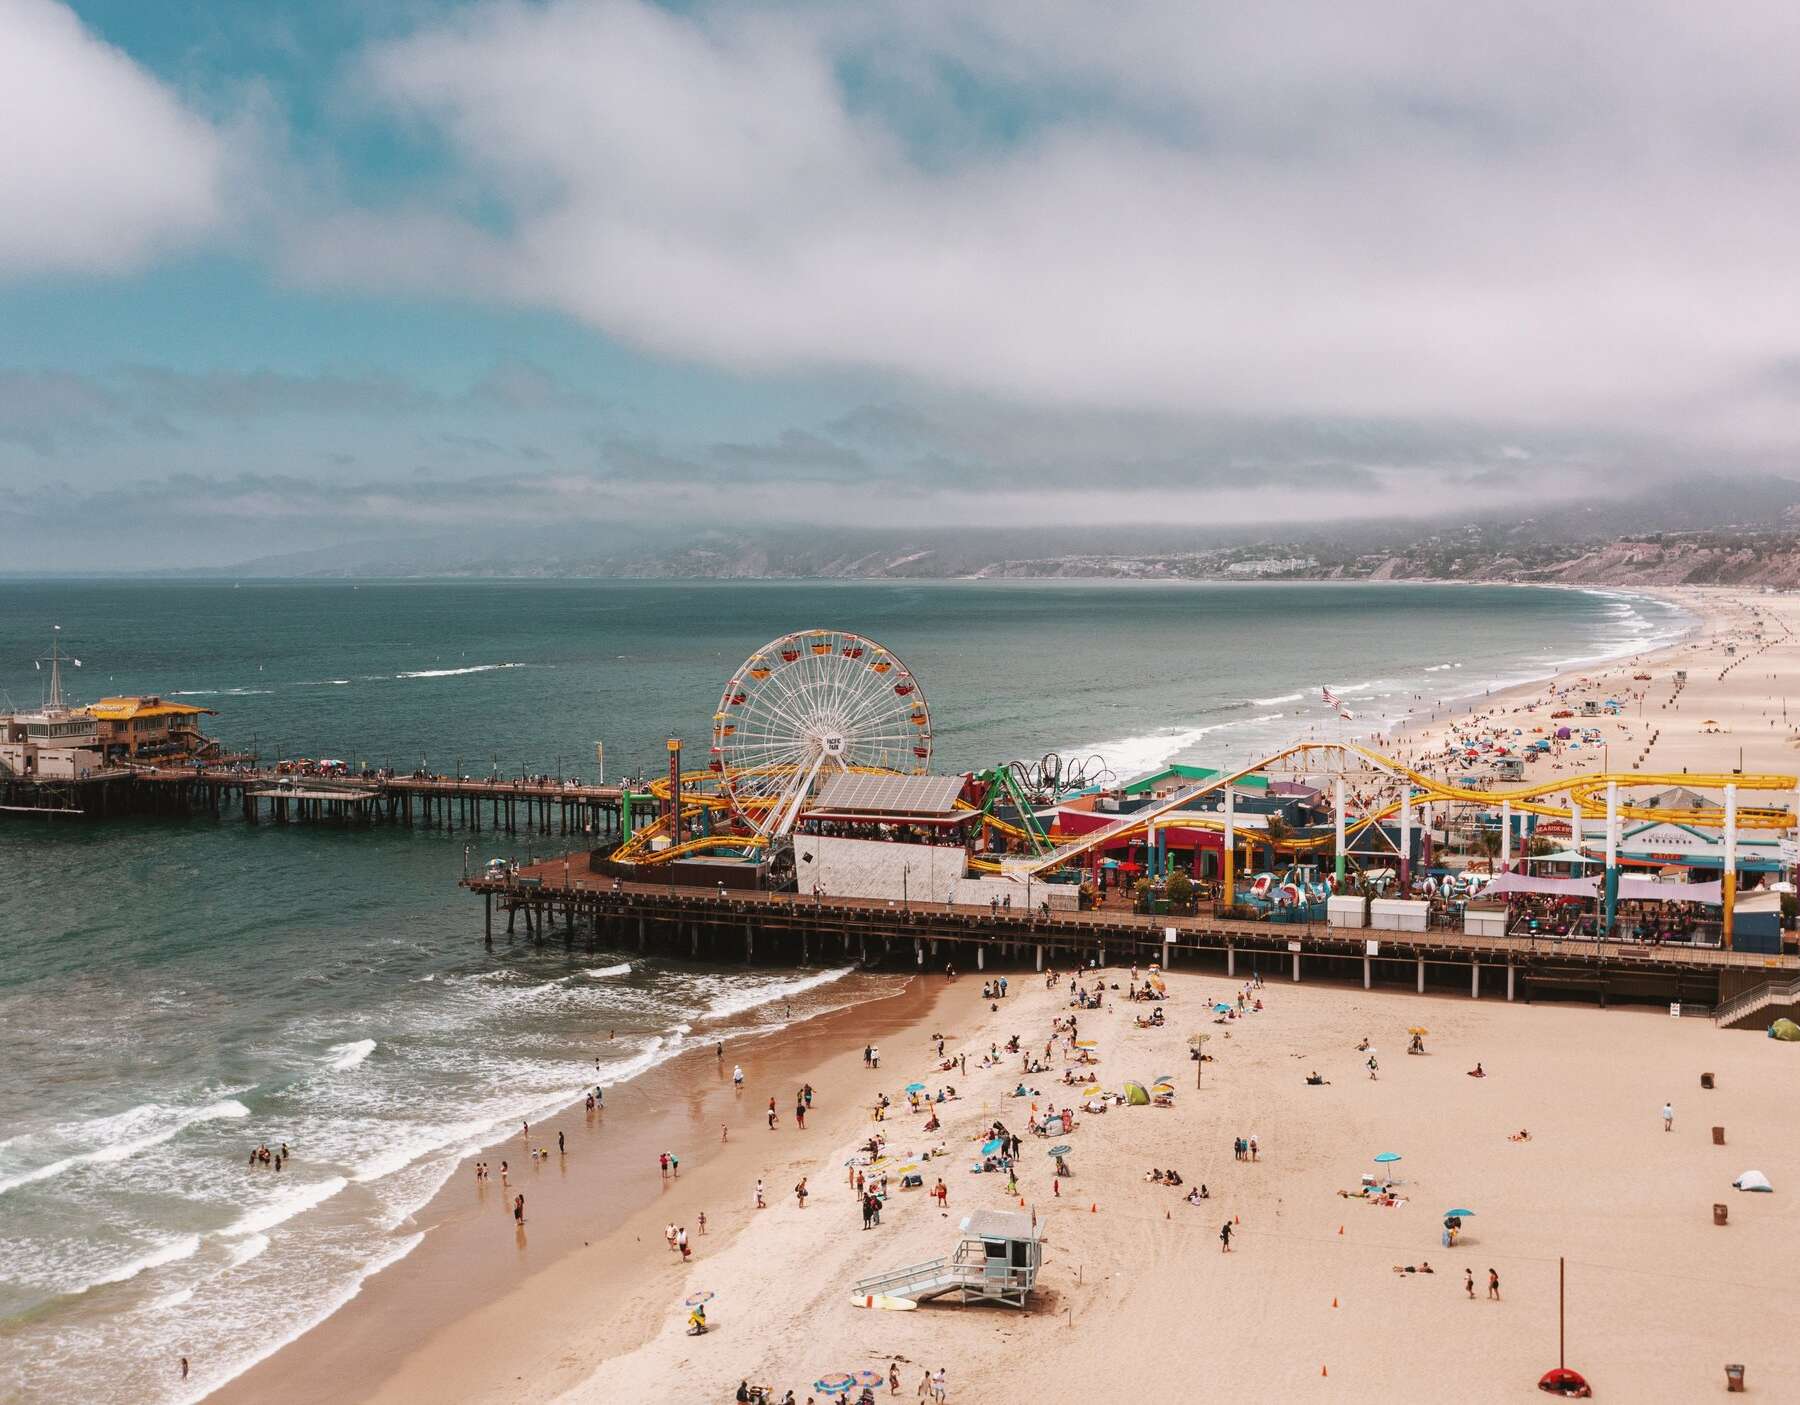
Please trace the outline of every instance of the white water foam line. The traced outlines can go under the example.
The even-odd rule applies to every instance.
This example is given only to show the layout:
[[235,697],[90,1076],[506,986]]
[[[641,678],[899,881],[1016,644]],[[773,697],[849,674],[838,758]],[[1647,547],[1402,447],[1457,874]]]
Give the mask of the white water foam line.
[[[145,1104],[118,1115],[80,1124],[68,1139],[79,1140],[113,1131],[129,1133],[123,1139],[0,1179],[0,1193],[53,1177],[81,1165],[117,1163],[176,1137],[189,1126],[216,1119],[248,1117],[249,1109],[236,1099],[226,1099],[202,1107],[185,1109],[158,1104]],[[171,1119],[164,1125],[129,1136],[136,1126],[164,1115]]]
[[506,662],[445,669],[418,670],[396,673],[392,677],[401,680],[451,677],[528,667],[524,663],[514,662]]
[[325,1180],[304,1185],[277,1197],[267,1204],[247,1212],[221,1233],[228,1238],[262,1233],[322,1203],[345,1189],[349,1182],[344,1176],[336,1176]]
[[328,1052],[331,1056],[326,1066],[333,1071],[347,1071],[358,1066],[372,1054],[377,1046],[377,1041],[372,1038],[331,1046]]
[[71,1290],[71,1294],[80,1294],[97,1287],[126,1282],[149,1270],[189,1258],[197,1252],[201,1243],[199,1234],[189,1234],[167,1242],[137,1258],[104,1273],[78,1288]]

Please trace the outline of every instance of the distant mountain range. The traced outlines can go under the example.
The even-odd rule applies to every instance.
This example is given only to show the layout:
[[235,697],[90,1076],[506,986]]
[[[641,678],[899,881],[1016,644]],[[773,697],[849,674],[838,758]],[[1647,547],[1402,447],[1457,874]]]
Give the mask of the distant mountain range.
[[571,527],[515,534],[486,532],[364,542],[256,558],[229,567],[161,574],[213,578],[782,579],[1466,580],[1598,584],[1745,584],[1800,588],[1800,483],[1781,478],[1691,480],[1680,490],[1661,489],[1636,498],[1566,502],[1545,513],[1488,514],[1458,521],[1289,525],[1278,533],[1262,528],[949,529],[921,531],[789,526],[727,530],[705,527]]

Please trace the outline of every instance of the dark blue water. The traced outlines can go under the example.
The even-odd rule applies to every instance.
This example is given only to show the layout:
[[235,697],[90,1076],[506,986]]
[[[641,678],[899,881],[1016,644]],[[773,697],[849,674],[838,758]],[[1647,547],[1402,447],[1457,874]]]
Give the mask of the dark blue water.
[[[139,821],[97,826],[0,817],[5,952],[0,989],[10,1077],[0,1081],[0,1397],[175,1398],[166,1365],[176,1349],[208,1364],[194,1391],[263,1354],[343,1301],[365,1273],[412,1243],[408,1221],[466,1149],[575,1093],[601,1057],[608,1082],[672,1055],[683,1040],[800,1016],[862,995],[870,978],[834,971],[745,973],[609,954],[479,948],[477,908],[458,889],[467,835],[242,826],[237,820]],[[938,771],[1045,753],[1099,754],[1123,776],[1171,758],[1242,761],[1328,719],[1316,690],[1330,683],[1368,726],[1583,658],[1647,647],[1686,623],[1666,606],[1624,596],[1494,587],[968,583],[341,583],[245,584],[0,584],[0,685],[20,707],[38,702],[52,624],[84,666],[66,681],[79,698],[157,691],[217,708],[208,728],[242,749],[471,773],[594,775],[594,742],[605,742],[609,774],[662,769],[666,736],[683,737],[700,765],[721,687],[754,648],[794,628],[856,629],[901,655],[930,697]],[[287,1140],[297,1154],[282,1177],[246,1174],[244,1154],[261,1140]],[[524,851],[527,840],[481,834],[474,857]]]

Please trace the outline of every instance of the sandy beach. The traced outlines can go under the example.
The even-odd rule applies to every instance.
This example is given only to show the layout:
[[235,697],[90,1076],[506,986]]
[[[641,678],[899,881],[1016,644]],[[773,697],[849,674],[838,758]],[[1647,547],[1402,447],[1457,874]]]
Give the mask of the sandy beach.
[[[1012,971],[1006,1000],[983,1000],[980,977],[920,978],[904,996],[825,1017],[716,1059],[680,1059],[610,1097],[603,1119],[574,1111],[533,1131],[534,1144],[568,1132],[572,1154],[514,1178],[529,1194],[527,1228],[515,1236],[500,1196],[463,1169],[419,1220],[430,1232],[416,1253],[369,1281],[358,1301],[212,1398],[379,1401],[727,1401],[741,1379],[821,1399],[815,1379],[896,1364],[907,1401],[926,1370],[946,1370],[950,1400],[994,1400],[1026,1393],[1082,1398],[1123,1386],[1178,1399],[1255,1382],[1259,1394],[1349,1401],[1537,1399],[1536,1377],[1557,1362],[1557,1258],[1567,1259],[1568,1359],[1609,1399],[1685,1399],[1723,1388],[1723,1363],[1745,1362],[1752,1392],[1800,1391],[1800,1350],[1785,1325],[1800,1303],[1786,1268],[1800,1163],[1784,1114],[1792,1046],[1641,1010],[1511,1004],[1267,979],[1261,1011],[1215,1025],[1209,1008],[1241,987],[1220,973],[1172,972],[1165,1029],[1138,1028],[1115,968],[1103,1010],[1080,1012],[1081,1034],[1097,1041],[1102,1085],[1173,1075],[1176,1105],[1080,1115],[1068,1179],[1054,1186],[1045,1143],[1026,1136],[1015,1199],[1001,1174],[970,1174],[977,1147],[995,1118],[1020,1133],[1033,1106],[1076,1104],[1058,1044],[1048,1073],[1023,1075],[1018,1054],[982,1068],[982,1054],[1016,1035],[1041,1057],[1055,1018],[1069,1014],[1069,984]],[[1800,683],[1799,600],[1724,592],[1681,592],[1704,623],[1675,647],[1483,698],[1479,713],[1528,716],[1585,695],[1631,697],[1621,716],[1589,722],[1647,771],[1734,769],[1791,769],[1795,734],[1779,720],[1786,690]],[[1020,1207],[1042,1224],[1047,1260],[1029,1310],[934,1304],[903,1314],[852,1307],[848,1289],[859,1276],[948,1254],[970,1209]],[[865,1233],[844,1165],[873,1130],[950,1191],[943,1212],[921,1191],[894,1191],[879,1227]],[[959,1086],[930,1137],[900,1092],[912,1080]],[[1382,1151],[1399,1154],[1394,1206],[1349,1197]],[[1430,758],[1452,718],[1418,718],[1396,744]],[[707,1336],[684,1335],[684,1296],[714,1292]],[[1458,1247],[1442,1247],[1441,1216],[1452,1206],[1475,1210]],[[666,1223],[686,1224],[695,1256],[685,1264],[662,1241]],[[1752,1167],[1771,1178],[1775,1195],[1739,1195],[1731,1181]],[[794,1089],[810,1081],[817,1095],[804,1132],[793,1126]],[[1204,1088],[1196,1092],[1187,1040],[1208,1033]],[[1587,766],[1587,749],[1547,760],[1532,780]],[[684,1149],[681,1180],[660,1180],[656,1152]],[[968,1073],[941,1073],[932,1039],[941,1033]],[[1429,1028],[1424,1057],[1405,1055],[1407,1028]],[[1151,1167],[1180,1171],[1181,1190],[1146,1183]],[[899,1105],[878,1128],[869,1109],[883,1092]],[[1233,1157],[1237,1136],[1257,1138],[1255,1162]],[[728,1067],[742,1059],[748,1087],[734,1095]],[[885,1053],[877,1071],[860,1058],[870,1039]],[[813,1195],[802,1209],[791,1189],[804,1174]],[[779,1131],[763,1124],[773,1095]]]

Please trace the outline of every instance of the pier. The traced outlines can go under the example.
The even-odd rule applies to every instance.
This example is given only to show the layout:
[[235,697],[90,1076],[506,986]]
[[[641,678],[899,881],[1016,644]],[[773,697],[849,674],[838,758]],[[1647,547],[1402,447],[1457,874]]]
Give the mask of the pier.
[[1200,969],[1239,979],[1259,971],[1266,981],[1314,979],[1371,987],[1466,991],[1476,999],[1550,999],[1682,1005],[1689,1015],[1708,1015],[1715,1006],[1773,980],[1800,978],[1800,957],[1702,947],[1654,946],[1606,940],[1469,935],[1457,930],[1400,931],[1140,914],[1121,909],[1042,912],[958,904],[842,897],[627,879],[610,874],[601,852],[575,852],[498,876],[470,876],[462,885],[483,898],[484,939],[515,937],[660,952],[690,959],[791,964],[844,963],[941,974],[951,964],[960,972],[1161,963],[1172,969]]
[[236,811],[247,823],[377,825],[514,834],[619,836],[623,792],[622,787],[505,779],[483,780],[413,776],[369,777],[304,775],[230,765],[109,767],[79,778],[55,779],[8,777],[0,781],[0,812],[101,819],[128,816],[209,816],[215,820]]

